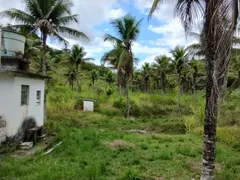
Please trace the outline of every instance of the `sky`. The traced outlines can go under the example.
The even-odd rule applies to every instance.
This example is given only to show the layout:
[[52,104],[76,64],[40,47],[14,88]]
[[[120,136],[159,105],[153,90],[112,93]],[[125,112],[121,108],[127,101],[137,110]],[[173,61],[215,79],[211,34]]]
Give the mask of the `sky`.
[[[112,44],[103,41],[103,37],[107,33],[115,36],[114,30],[109,23],[116,18],[120,18],[127,14],[135,16],[137,20],[143,18],[143,21],[140,27],[140,33],[137,41],[133,45],[133,50],[134,54],[139,60],[135,67],[139,68],[146,62],[150,63],[154,62],[154,57],[163,54],[169,55],[169,51],[178,45],[187,46],[193,43],[197,42],[197,40],[190,36],[186,36],[180,21],[173,16],[174,4],[170,1],[161,5],[155,13],[150,21],[148,21],[148,13],[153,1],[154,0],[73,0],[74,5],[72,9],[72,14],[79,14],[79,24],[69,24],[70,27],[85,33],[90,38],[90,42],[73,39],[69,39],[69,49],[74,44],[78,44],[84,47],[87,53],[87,57],[91,57],[95,59],[94,63],[100,64],[100,60],[104,53],[107,52],[113,48]],[[11,0],[11,3],[6,3],[6,0],[0,0],[0,11],[12,8],[24,10],[23,0]],[[47,42],[49,46],[59,49],[63,48],[65,46],[60,44],[53,39],[49,38]],[[13,23],[17,23],[13,20],[1,19],[0,24]]]

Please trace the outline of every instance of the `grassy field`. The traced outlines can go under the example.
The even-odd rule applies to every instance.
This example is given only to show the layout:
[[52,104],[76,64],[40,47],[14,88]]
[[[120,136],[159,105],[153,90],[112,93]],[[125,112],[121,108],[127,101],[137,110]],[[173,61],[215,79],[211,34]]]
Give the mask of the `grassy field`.
[[[45,156],[40,152],[32,156],[26,157],[13,158],[10,153],[0,155],[0,180],[58,180],[62,179],[71,180],[116,180],[186,180],[199,179],[201,168],[202,136],[202,127],[204,103],[203,93],[199,93],[194,96],[190,95],[185,95],[181,98],[183,114],[181,115],[177,113],[177,96],[173,93],[166,96],[163,105],[160,97],[157,93],[149,95],[141,93],[131,93],[131,112],[132,116],[128,119],[123,118],[123,110],[124,102],[115,94],[109,98],[104,95],[90,92],[82,92],[79,96],[98,99],[96,113],[85,113],[78,110],[74,110],[74,92],[60,86],[54,88],[48,95],[48,119],[45,125],[45,130],[50,134],[55,134],[53,145],[63,140],[63,144],[59,146],[51,153]],[[216,165],[217,179],[228,180],[240,179],[240,134],[237,114],[239,114],[239,107],[237,103],[239,99],[239,92],[233,92],[224,102],[222,109],[228,109],[221,113],[218,132],[218,140],[216,156],[217,160]],[[145,130],[143,135],[135,132],[129,132],[129,130]],[[236,123],[231,126],[227,124],[230,120]],[[231,110],[231,116],[228,115]]]
[[[38,180],[46,179],[51,180],[65,179],[108,180],[112,180],[116,179],[123,180],[144,179],[149,180],[170,179],[183,180],[199,179],[201,163],[201,137],[196,135],[189,134],[162,133],[155,132],[155,129],[159,128],[166,123],[166,119],[147,119],[143,118],[137,119],[124,119],[120,117],[115,117],[107,116],[97,113],[85,113],[73,111],[60,116],[58,115],[53,116],[47,122],[48,129],[57,133],[54,144],[63,140],[63,144],[55,149],[51,154],[44,156],[40,153],[30,157],[24,158],[13,158],[9,155],[1,156],[0,171],[1,179]],[[217,150],[217,175],[218,179],[240,179],[240,152],[224,144],[219,143]],[[151,125],[157,127],[151,131],[151,134],[146,134],[130,133],[125,130],[132,129],[150,129]],[[119,142],[115,140],[123,140]]]

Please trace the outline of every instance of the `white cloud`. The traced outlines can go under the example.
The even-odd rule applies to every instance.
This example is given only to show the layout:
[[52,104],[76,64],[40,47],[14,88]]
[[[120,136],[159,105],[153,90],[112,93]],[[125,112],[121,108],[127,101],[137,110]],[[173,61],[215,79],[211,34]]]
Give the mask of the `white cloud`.
[[132,49],[135,54],[141,54],[139,53],[147,54],[151,54],[149,55],[156,54],[163,54],[168,52],[168,48],[154,47],[145,46],[137,42],[136,41],[133,45]]
[[[104,30],[108,32],[108,29],[97,30],[92,28],[98,25],[105,21],[106,22],[116,18],[122,17],[127,13],[122,9],[117,7],[118,0],[88,0],[84,1],[80,0],[73,0],[74,5],[72,9],[72,14],[79,14],[79,24],[74,24],[70,25],[70,27],[78,30],[83,32],[90,38],[91,42],[89,43],[83,42],[79,40],[69,39],[70,48],[73,44],[77,44],[84,45],[86,51],[88,56],[92,56],[96,53],[103,52],[109,49],[112,46],[108,43],[103,43],[103,38]],[[19,0],[11,0],[11,3],[8,3],[4,0],[0,0],[0,12],[7,9],[14,8],[24,10],[24,6],[23,1]],[[48,44],[54,48],[59,49],[62,47],[58,44],[51,44],[48,39]],[[14,21],[10,21],[5,19],[1,19],[0,24],[14,23]]]
[[110,10],[110,14],[108,15],[110,15],[109,19],[116,19],[124,16],[125,15],[127,14],[120,8],[117,9],[112,9]]
[[155,44],[158,46],[167,46],[171,48],[172,48],[178,45],[187,46],[198,41],[195,37],[189,36],[187,36],[184,29],[181,24],[181,22],[177,19],[172,19],[170,22],[164,25],[156,27],[152,25],[149,26],[148,29],[156,33],[161,34],[162,37],[156,40]]

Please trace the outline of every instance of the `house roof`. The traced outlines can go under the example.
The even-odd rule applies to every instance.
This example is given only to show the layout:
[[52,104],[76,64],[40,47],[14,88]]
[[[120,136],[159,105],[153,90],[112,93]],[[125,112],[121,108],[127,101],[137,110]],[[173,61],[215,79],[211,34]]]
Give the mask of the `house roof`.
[[96,100],[83,98],[79,98],[80,100],[87,101],[96,102]]
[[46,76],[39,74],[29,72],[20,70],[15,70],[14,69],[12,70],[1,69],[0,67],[0,73],[13,73],[19,75],[25,76],[33,78],[48,79],[51,77],[47,76]]

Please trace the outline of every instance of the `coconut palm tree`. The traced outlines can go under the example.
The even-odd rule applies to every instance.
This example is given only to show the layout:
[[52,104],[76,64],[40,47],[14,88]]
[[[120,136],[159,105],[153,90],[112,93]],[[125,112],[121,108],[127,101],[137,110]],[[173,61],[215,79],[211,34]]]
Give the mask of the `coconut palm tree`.
[[182,78],[181,79],[182,75],[182,71],[184,67],[184,66],[187,62],[187,53],[184,47],[178,46],[176,47],[172,50],[171,50],[170,54],[171,53],[173,57],[172,62],[172,64],[175,70],[176,70],[178,82],[178,109],[181,114],[181,112],[180,98],[182,91],[182,80],[181,82]]
[[122,90],[123,82],[124,76],[123,78],[123,73],[122,69],[119,69],[118,66],[120,57],[123,50],[123,46],[119,43],[118,42],[115,46],[114,44],[114,48],[108,52],[105,53],[101,59],[101,63],[104,64],[107,62],[110,66],[110,68],[117,70],[117,81],[119,92],[119,96],[122,96]]
[[73,22],[75,23],[79,22],[77,20],[78,15],[71,15],[71,9],[73,5],[72,1],[70,0],[23,0],[26,10],[22,11],[17,9],[11,9],[1,12],[0,15],[16,20],[19,23],[16,25],[11,25],[12,28],[23,28],[27,29],[31,32],[36,32],[36,30],[40,30],[41,34],[42,46],[43,46],[42,51],[42,74],[45,75],[47,74],[47,68],[46,70],[47,65],[46,58],[46,44],[47,38],[50,34],[67,45],[67,40],[62,36],[73,37],[80,37],[88,40],[88,37],[84,33],[71,28],[66,26],[68,24]]
[[155,57],[154,61],[155,61],[153,66],[156,71],[158,77],[160,78],[161,82],[161,86],[163,93],[166,93],[166,75],[169,70],[170,63],[171,59],[165,55],[161,56],[159,56]]
[[74,87],[73,89],[74,85],[74,81],[76,80],[76,75],[74,67],[72,67],[70,66],[67,71],[68,72],[63,75],[67,78],[67,79],[65,83],[66,86],[67,82],[73,91]]
[[166,92],[166,75],[169,70],[170,62],[171,59],[165,55],[161,56],[159,56],[155,57],[153,67],[156,73],[157,78],[158,82],[160,78],[161,83],[162,95],[162,103],[164,103],[164,95]]
[[142,21],[142,19],[138,21],[133,17],[129,15],[127,15],[122,18],[118,19],[117,19],[111,22],[111,24],[114,28],[117,34],[117,37],[107,34],[105,36],[104,41],[108,41],[113,43],[115,45],[120,44],[121,46],[121,54],[120,54],[117,66],[118,70],[120,70],[124,73],[126,86],[126,116],[129,116],[129,112],[130,108],[129,103],[129,96],[128,92],[129,88],[129,81],[132,76],[133,72],[133,67],[134,59],[132,51],[132,46],[134,41],[135,42],[140,32],[140,25]]
[[111,85],[114,81],[114,73],[110,71],[108,71],[105,76],[105,80],[108,84],[109,88]]
[[69,66],[70,63],[70,65],[75,67],[75,71],[76,75],[75,74],[76,84],[76,98],[78,101],[79,87],[79,66],[86,61],[93,60],[95,59],[91,58],[85,58],[86,54],[86,53],[83,47],[81,47],[78,45],[73,45],[72,49],[70,50],[65,50],[65,51],[63,56],[66,61],[65,63]]
[[[216,131],[220,99],[226,86],[228,71],[231,57],[233,40],[234,40],[234,33],[238,24],[239,14],[239,1],[235,0],[224,1],[216,0],[176,0],[175,13],[176,16],[180,17],[186,31],[191,30],[192,25],[198,16],[204,17],[203,26],[203,32],[202,45],[206,63],[207,78],[206,79],[206,101],[205,112],[204,129],[203,152],[203,165],[202,169],[201,180],[211,180],[215,179],[215,174],[214,172],[215,164]],[[149,18],[157,8],[159,4],[165,2],[161,0],[154,0],[152,7],[150,10]]]
[[149,63],[145,63],[142,67],[141,75],[143,76],[145,87],[145,92],[148,93],[149,93],[150,87],[150,82],[151,72],[152,70]]
[[91,82],[93,87],[94,90],[95,81],[97,81],[98,77],[98,72],[96,70],[92,70],[90,73]]

